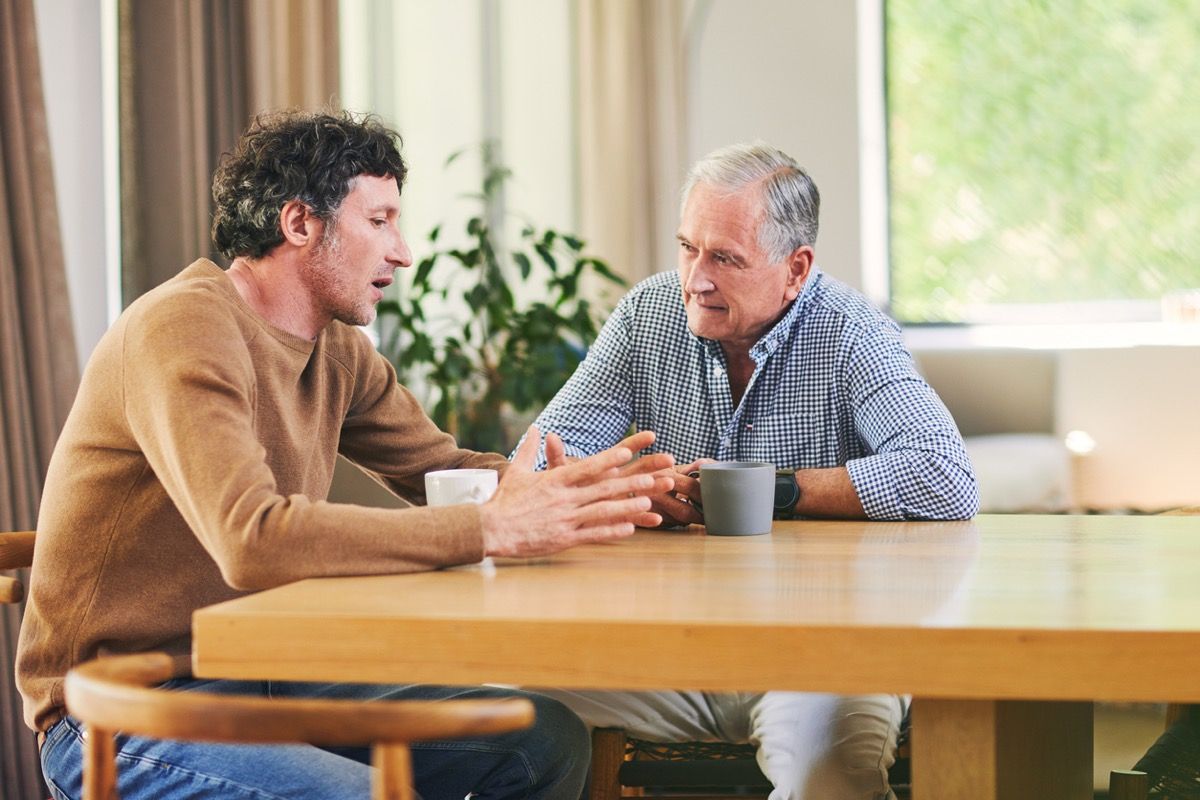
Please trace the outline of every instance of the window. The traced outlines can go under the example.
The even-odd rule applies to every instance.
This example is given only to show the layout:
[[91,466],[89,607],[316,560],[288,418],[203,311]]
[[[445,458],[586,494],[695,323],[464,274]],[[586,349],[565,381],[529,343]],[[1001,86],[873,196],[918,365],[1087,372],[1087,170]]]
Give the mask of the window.
[[886,0],[886,36],[891,256],[891,309],[904,322],[994,322],[1151,320],[1195,313],[1200,279],[1200,3],[1189,0],[975,0],[956,4],[936,0]]

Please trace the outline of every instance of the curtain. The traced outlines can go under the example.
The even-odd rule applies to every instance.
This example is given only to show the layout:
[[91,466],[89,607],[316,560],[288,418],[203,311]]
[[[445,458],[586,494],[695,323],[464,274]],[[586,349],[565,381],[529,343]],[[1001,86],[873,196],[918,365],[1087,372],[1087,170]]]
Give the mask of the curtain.
[[684,50],[685,0],[658,0],[654,2],[578,0],[577,14],[581,229],[591,251],[603,254],[630,283],[674,265],[674,236],[678,220],[678,191],[686,172]]
[[120,99],[122,294],[125,304],[172,276],[201,255],[222,263],[211,243],[211,178],[221,154],[230,149],[256,113],[287,108],[334,108],[338,99],[337,0],[120,0]]
[[[74,397],[78,373],[51,165],[32,0],[6,0],[0,4],[0,174],[0,444],[0,530],[34,529],[42,484],[53,446]],[[22,608],[4,607],[0,609],[0,783],[5,797],[17,800],[45,798],[34,737],[22,720],[21,705],[12,669]]]

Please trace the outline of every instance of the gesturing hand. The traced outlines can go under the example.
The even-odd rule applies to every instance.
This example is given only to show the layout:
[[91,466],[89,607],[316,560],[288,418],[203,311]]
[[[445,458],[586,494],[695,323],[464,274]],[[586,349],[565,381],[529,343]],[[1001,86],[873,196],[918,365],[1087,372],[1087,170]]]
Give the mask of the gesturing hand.
[[547,437],[547,456],[554,468],[541,473],[533,471],[541,435],[532,425],[492,498],[481,507],[485,551],[487,555],[525,557],[553,553],[581,543],[610,540],[632,534],[635,525],[659,525],[662,519],[649,511],[651,503],[647,496],[671,490],[673,479],[662,471],[671,467],[673,459],[667,454],[648,456],[630,464],[634,453],[654,443],[654,434],[648,431],[633,435],[611,449],[571,463],[564,463],[562,443],[553,433]]

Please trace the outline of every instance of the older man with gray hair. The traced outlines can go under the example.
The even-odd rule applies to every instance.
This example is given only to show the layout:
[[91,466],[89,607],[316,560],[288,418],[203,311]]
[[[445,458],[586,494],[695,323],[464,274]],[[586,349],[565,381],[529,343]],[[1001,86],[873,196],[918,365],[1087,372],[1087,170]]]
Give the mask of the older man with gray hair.
[[[656,431],[654,451],[672,453],[680,466],[673,491],[652,499],[666,526],[701,523],[698,483],[686,474],[704,459],[766,461],[778,466],[776,508],[778,515],[885,520],[970,518],[978,509],[978,493],[972,467],[955,424],[942,402],[916,371],[897,325],[856,291],[823,273],[814,263],[820,196],[811,178],[792,158],[762,142],[719,149],[693,166],[682,192],[678,269],[643,280],[622,299],[578,370],[539,417],[538,427],[558,433],[564,444],[544,454],[550,464],[598,452],[620,440],[631,427]],[[592,726],[624,727],[637,737],[665,741],[712,739],[757,742],[759,764],[775,787],[770,800],[892,797],[887,780],[906,700],[888,695],[848,697],[788,692],[746,693],[667,692],[635,693],[552,691]]]

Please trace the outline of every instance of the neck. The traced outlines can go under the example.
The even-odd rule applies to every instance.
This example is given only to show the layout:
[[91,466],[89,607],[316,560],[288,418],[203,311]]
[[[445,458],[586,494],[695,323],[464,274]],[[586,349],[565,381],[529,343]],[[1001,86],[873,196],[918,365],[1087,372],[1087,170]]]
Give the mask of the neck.
[[316,309],[299,278],[298,265],[269,255],[260,259],[236,258],[227,272],[240,296],[251,308],[273,326],[311,342],[331,320]]
[[733,405],[736,409],[755,369],[755,364],[748,354],[750,349],[722,342],[721,345],[725,358]]

